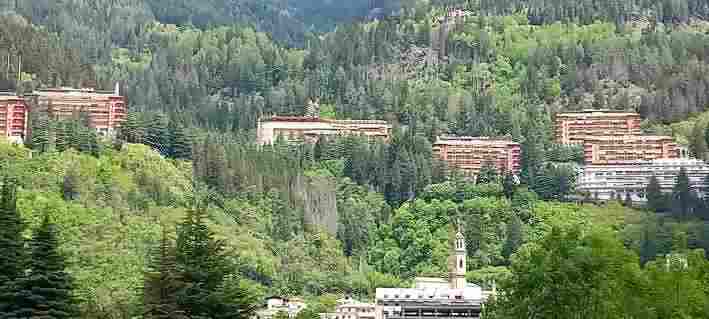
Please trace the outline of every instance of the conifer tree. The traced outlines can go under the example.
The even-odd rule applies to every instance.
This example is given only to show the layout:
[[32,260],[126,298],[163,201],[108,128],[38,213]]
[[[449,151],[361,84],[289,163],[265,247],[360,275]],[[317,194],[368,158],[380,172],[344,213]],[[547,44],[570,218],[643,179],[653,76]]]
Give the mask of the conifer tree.
[[486,160],[483,164],[477,178],[477,184],[493,183],[497,181],[498,175],[497,167],[495,166],[494,162],[490,160]]
[[37,151],[42,152],[46,152],[51,149],[50,140],[50,124],[49,119],[46,114],[40,114],[32,117],[31,134],[29,141],[29,147]]
[[185,129],[182,125],[174,122],[171,122],[169,126],[170,139],[171,141],[170,156],[175,159],[184,159],[189,160],[192,156],[192,138],[188,134]]
[[151,263],[150,270],[144,274],[144,288],[143,292],[144,312],[144,318],[149,319],[177,319],[188,318],[183,310],[180,309],[178,302],[179,293],[185,286],[177,269],[176,252],[168,233],[164,228],[160,245],[154,254]]
[[678,176],[677,176],[675,185],[673,189],[673,210],[676,215],[680,218],[687,218],[691,212],[694,201],[693,195],[690,188],[691,188],[689,178],[684,167],[682,167],[679,172]]
[[65,262],[58,250],[58,243],[56,227],[50,220],[49,216],[45,215],[41,226],[36,230],[30,243],[31,253],[28,273],[17,282],[20,290],[16,297],[15,309],[8,314],[6,318],[42,318],[53,319],[76,318],[77,312],[77,303],[73,296],[73,284],[71,276],[65,270]]
[[507,226],[507,237],[503,246],[502,255],[507,259],[513,254],[515,253],[522,243],[522,222],[520,218],[515,214],[510,221]]
[[209,317],[214,315],[214,310],[217,305],[213,303],[213,295],[222,283],[225,275],[225,258],[223,254],[223,243],[215,239],[207,224],[206,200],[196,198],[193,207],[189,210],[183,222],[179,225],[177,244],[177,264],[186,288],[182,290],[178,299],[181,310],[187,315],[194,318],[202,316]]
[[159,151],[163,156],[169,156],[172,146],[170,142],[170,136],[168,126],[168,120],[164,113],[155,113],[150,120],[147,126],[145,142],[144,143]]
[[632,203],[632,199],[630,195],[630,192],[626,192],[623,205],[626,207],[632,207],[633,201]]
[[138,113],[130,112],[126,115],[126,119],[121,125],[118,131],[118,139],[122,140],[128,143],[134,143],[139,144],[144,143],[145,130],[145,126],[140,117]]
[[503,194],[504,192],[506,198],[511,199],[514,194],[516,187],[517,187],[514,176],[511,172],[507,172],[503,180]]
[[24,242],[22,238],[23,224],[22,220],[16,207],[16,196],[14,182],[11,178],[5,176],[0,195],[0,319],[12,309],[14,303],[14,296],[17,291],[16,281],[20,278],[24,270]]
[[665,203],[665,197],[662,192],[659,182],[656,176],[652,175],[646,188],[647,205],[648,209],[655,212],[659,212],[663,211],[666,206]]

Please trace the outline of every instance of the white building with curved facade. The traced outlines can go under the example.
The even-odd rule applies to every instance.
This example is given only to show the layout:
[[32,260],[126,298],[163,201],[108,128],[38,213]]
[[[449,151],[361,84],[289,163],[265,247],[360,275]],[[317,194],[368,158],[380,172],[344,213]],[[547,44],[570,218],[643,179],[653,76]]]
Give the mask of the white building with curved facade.
[[660,159],[651,161],[638,161],[627,164],[617,165],[588,165],[584,167],[577,181],[577,191],[589,194],[594,198],[603,199],[610,199],[617,198],[618,194],[623,199],[628,193],[632,200],[638,202],[646,202],[645,190],[652,175],[656,176],[663,192],[671,192],[676,182],[680,169],[684,168],[690,180],[690,187],[700,197],[707,193],[709,186],[705,183],[705,179],[709,174],[709,165],[703,161],[694,159]]

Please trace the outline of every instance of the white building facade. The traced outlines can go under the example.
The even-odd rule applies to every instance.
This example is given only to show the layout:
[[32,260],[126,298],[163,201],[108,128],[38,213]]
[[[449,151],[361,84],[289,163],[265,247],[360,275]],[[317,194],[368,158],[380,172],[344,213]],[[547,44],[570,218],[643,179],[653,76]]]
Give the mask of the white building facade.
[[295,318],[297,314],[301,311],[306,308],[306,304],[302,299],[298,298],[286,298],[277,296],[273,296],[266,299],[266,308],[256,311],[255,318],[258,319],[271,319],[279,312],[283,312],[287,314],[289,318]]
[[426,318],[449,319],[455,318],[462,319],[480,318],[483,305],[486,299],[481,287],[474,284],[467,283],[465,279],[466,267],[466,256],[465,239],[460,231],[456,235],[454,255],[452,259],[456,261],[451,270],[449,280],[438,278],[416,278],[414,288],[376,288],[376,319],[405,319],[414,318],[419,319]]
[[605,200],[620,197],[624,199],[628,193],[634,202],[642,202],[647,201],[645,191],[653,174],[657,178],[663,192],[671,192],[681,168],[684,168],[689,178],[691,189],[700,197],[707,193],[709,186],[705,183],[705,179],[709,174],[709,166],[704,161],[693,159],[661,159],[650,161],[640,161],[628,164],[618,165],[589,165],[584,167],[578,179],[576,188],[580,192],[589,194],[594,198]]
[[347,299],[338,301],[338,304],[334,313],[321,313],[320,316],[321,319],[376,319],[376,305],[371,303],[362,303],[349,298]]

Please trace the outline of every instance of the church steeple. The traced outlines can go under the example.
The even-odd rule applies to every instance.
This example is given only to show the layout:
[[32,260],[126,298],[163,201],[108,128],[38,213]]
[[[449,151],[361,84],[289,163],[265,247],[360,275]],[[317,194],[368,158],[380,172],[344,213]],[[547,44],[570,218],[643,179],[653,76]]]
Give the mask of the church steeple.
[[464,235],[463,235],[461,230],[459,229],[455,237],[455,243],[454,256],[455,264],[451,276],[451,287],[454,289],[463,289],[467,285],[465,277],[466,273],[466,255],[467,255]]

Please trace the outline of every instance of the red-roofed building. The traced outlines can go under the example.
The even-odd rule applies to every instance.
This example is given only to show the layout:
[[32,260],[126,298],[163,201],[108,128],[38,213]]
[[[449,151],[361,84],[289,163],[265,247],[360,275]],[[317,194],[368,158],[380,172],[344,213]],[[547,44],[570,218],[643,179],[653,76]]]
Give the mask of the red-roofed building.
[[96,129],[100,134],[112,134],[117,127],[125,120],[126,114],[125,98],[116,91],[97,91],[90,89],[57,88],[39,90],[25,96],[33,112],[43,112],[48,114],[51,119],[68,119],[83,113],[87,114],[89,119],[89,126]]
[[19,143],[23,142],[27,132],[28,108],[24,98],[13,95],[0,95],[0,134],[10,140],[10,141]]
[[468,175],[477,176],[485,162],[492,161],[497,168],[499,173],[511,172],[518,175],[520,170],[521,151],[521,147],[519,143],[514,142],[510,139],[496,139],[485,137],[441,136],[433,145],[433,151],[434,155],[448,163],[449,167],[456,167],[460,169]]
[[259,120],[257,130],[257,142],[260,144],[272,144],[280,134],[286,141],[305,140],[303,141],[314,143],[322,136],[345,135],[358,135],[387,140],[391,130],[391,126],[386,121],[376,120],[345,120],[323,119],[318,117],[296,116],[273,116]]
[[640,129],[641,118],[638,113],[630,112],[605,111],[595,110],[586,110],[586,111],[559,113],[555,115],[555,133],[557,142],[563,144],[584,144],[585,139],[601,136],[621,136],[641,135],[641,127]]
[[649,161],[659,159],[675,159],[680,158],[680,149],[671,136],[626,135],[628,136],[603,136],[589,137],[585,139],[584,148],[584,157],[586,165],[617,164],[622,164],[640,161]]

